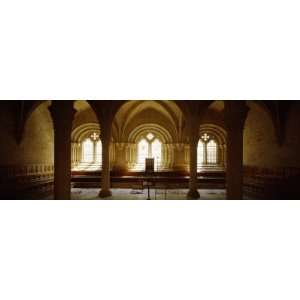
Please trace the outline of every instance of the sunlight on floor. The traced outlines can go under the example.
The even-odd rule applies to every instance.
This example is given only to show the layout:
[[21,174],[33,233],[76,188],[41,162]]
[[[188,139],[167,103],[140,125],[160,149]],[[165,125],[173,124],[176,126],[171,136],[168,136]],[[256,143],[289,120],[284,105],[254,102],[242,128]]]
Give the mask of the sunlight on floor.
[[[112,189],[113,196],[105,199],[112,200],[146,200],[148,196],[148,192],[147,189],[142,190],[134,189]],[[150,196],[151,200],[186,200],[186,196],[188,191],[187,189],[155,190],[152,189],[150,192]],[[98,195],[99,193],[99,189],[89,189],[73,188],[71,198],[75,200],[85,199],[94,200],[100,199]],[[225,199],[225,190],[221,189],[219,190],[200,190],[201,199],[206,200],[220,200]]]
[[99,163],[89,163],[81,162],[81,163],[77,165],[72,168],[72,171],[100,171],[102,169],[102,165]]

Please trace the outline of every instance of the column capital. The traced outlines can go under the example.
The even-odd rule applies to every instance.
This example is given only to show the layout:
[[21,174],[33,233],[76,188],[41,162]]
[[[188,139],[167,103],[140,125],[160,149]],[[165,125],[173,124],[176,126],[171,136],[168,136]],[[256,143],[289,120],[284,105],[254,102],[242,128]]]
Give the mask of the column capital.
[[174,146],[175,146],[177,151],[183,151],[185,146],[185,144],[183,143],[175,143]]
[[115,145],[119,151],[125,150],[123,149],[126,147],[128,147],[128,143],[122,142],[115,142]]

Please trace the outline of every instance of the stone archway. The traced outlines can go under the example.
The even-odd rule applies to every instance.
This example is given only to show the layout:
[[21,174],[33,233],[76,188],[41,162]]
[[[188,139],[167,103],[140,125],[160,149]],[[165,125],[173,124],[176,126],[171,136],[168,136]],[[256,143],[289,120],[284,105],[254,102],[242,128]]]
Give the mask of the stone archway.
[[139,169],[138,154],[138,143],[143,139],[147,139],[147,135],[151,133],[153,136],[153,140],[157,139],[161,142],[162,146],[161,152],[161,160],[160,164],[159,169],[168,169],[172,168],[174,161],[174,155],[173,140],[171,134],[166,129],[159,125],[149,123],[151,124],[145,124],[141,125],[131,132],[128,138],[129,146],[130,144],[128,157],[130,158],[129,163],[130,161],[129,168],[133,170]]
[[[213,124],[202,124],[200,125],[199,134],[200,138],[206,135],[210,138],[216,142],[217,150],[217,157],[216,162],[213,168],[223,170],[226,168],[226,131],[220,126]],[[198,162],[198,172],[201,168],[201,167]]]

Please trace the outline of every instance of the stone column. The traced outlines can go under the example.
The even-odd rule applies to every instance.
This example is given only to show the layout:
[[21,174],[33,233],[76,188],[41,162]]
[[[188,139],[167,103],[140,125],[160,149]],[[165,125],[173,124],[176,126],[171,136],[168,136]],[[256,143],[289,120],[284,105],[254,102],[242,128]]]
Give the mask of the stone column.
[[128,169],[131,169],[134,164],[134,144],[129,142],[128,144],[129,158],[128,165]]
[[71,142],[71,164],[73,167],[74,163],[74,157],[75,147],[74,142]]
[[79,164],[82,160],[81,144],[79,141],[77,144],[77,164]]
[[74,151],[73,156],[74,154],[73,162],[75,166],[77,163],[77,146],[78,148],[77,143],[76,141],[74,144]]
[[169,164],[168,151],[168,144],[166,143],[163,144],[162,153],[162,158],[163,166],[164,168],[168,168]]
[[190,175],[189,190],[187,196],[188,199],[199,199],[200,197],[197,186],[197,149],[199,138],[199,122],[196,118],[194,115],[195,119],[194,118],[190,120],[189,140],[190,148]]
[[224,146],[223,144],[219,144],[218,149],[218,153],[217,162],[220,167],[224,167]]
[[96,161],[96,141],[94,140],[92,140],[93,144],[93,163],[97,162]]
[[79,142],[77,143],[76,144],[76,164],[79,164],[81,160],[81,152],[80,148],[81,146]]
[[185,170],[188,170],[189,166],[189,144],[185,144],[184,147],[184,160]]
[[101,189],[99,195],[102,198],[110,197],[112,194],[110,190],[110,152],[111,130],[111,126],[112,125],[107,122],[102,122],[101,125],[101,130],[102,152],[102,166],[101,185]]
[[128,142],[125,144],[126,162],[126,166],[128,170],[131,168],[132,154],[131,152],[132,146],[130,142]]
[[77,164],[78,158],[77,160],[78,154],[78,145],[76,141],[75,143],[75,154],[74,152],[75,156],[74,158],[75,166]]
[[122,174],[126,173],[128,170],[128,165],[127,161],[129,160],[129,152],[127,148],[127,143],[121,142],[117,142],[116,144],[115,142],[116,157],[114,169],[118,172]]
[[66,101],[59,100],[55,101],[52,101],[52,104],[49,109],[51,113],[53,121],[54,129],[54,198],[57,199],[62,199],[62,200],[71,198],[71,139],[72,123],[75,112],[73,108],[73,101]]
[[78,147],[77,142],[73,142],[72,145],[72,150],[73,148],[72,155],[72,164],[74,167],[77,163],[77,149]]
[[[207,149],[207,142],[204,142],[204,149],[203,150],[204,154],[204,158],[203,162],[204,166],[207,166],[208,164]],[[197,145],[198,147],[198,142]]]
[[179,142],[171,145],[173,154],[173,166],[174,170],[178,171],[182,171],[185,170],[185,146],[183,143]]
[[133,152],[132,150],[133,158],[133,163],[134,165],[137,164],[137,145],[135,142],[133,145],[133,150],[132,148]]
[[171,143],[169,147],[169,162],[168,167],[171,169],[176,169],[176,158],[177,160],[176,151],[176,145],[173,143]]
[[227,131],[227,150],[226,177],[227,195],[227,199],[234,200],[243,199],[243,133],[244,125],[247,115],[249,109],[246,104],[246,101],[225,101],[225,124]]
[[227,147],[225,143],[223,146],[223,166],[226,170],[227,160],[226,162],[227,152]]

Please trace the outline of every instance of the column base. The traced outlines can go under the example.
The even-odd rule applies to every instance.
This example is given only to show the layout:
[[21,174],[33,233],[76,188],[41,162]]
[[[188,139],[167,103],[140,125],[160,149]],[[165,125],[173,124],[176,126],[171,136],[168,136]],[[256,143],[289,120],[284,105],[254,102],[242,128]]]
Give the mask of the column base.
[[112,192],[109,190],[105,190],[101,189],[99,193],[99,197],[101,198],[105,198],[110,197],[112,196]]
[[200,194],[197,189],[193,190],[190,189],[188,192],[187,197],[188,200],[195,200],[200,199]]

